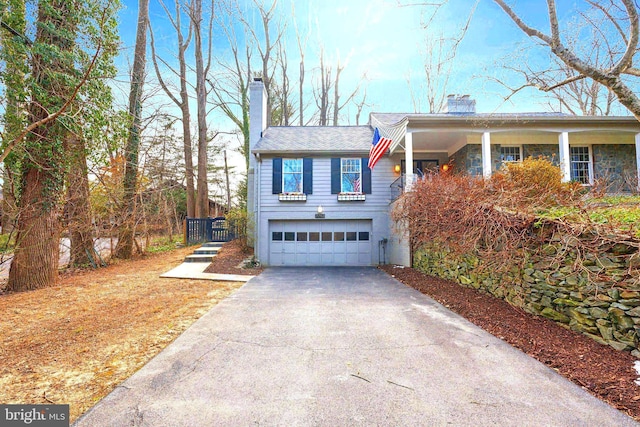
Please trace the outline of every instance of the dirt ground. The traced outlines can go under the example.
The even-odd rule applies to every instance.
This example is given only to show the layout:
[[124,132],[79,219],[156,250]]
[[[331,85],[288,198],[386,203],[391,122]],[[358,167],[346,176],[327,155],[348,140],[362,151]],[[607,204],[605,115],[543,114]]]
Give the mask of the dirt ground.
[[397,268],[388,265],[381,268],[400,281],[431,297],[453,311],[550,367],[599,398],[640,421],[640,386],[634,383],[639,376],[632,365],[636,360],[630,353],[618,351],[609,346],[602,345],[583,335],[565,328],[550,320],[529,314],[508,304],[504,301],[474,289],[466,288],[453,282],[429,276],[411,268]]
[[[194,251],[192,247],[144,257],[138,260],[117,262],[105,268],[61,276],[57,286],[29,292],[0,295],[0,334],[2,341],[0,348],[0,403],[43,403],[70,404],[71,423],[84,412],[136,371],[171,342],[191,324],[242,284],[237,282],[219,282],[203,280],[160,279],[159,275],[180,264],[186,255]],[[228,261],[237,265],[241,259]]]

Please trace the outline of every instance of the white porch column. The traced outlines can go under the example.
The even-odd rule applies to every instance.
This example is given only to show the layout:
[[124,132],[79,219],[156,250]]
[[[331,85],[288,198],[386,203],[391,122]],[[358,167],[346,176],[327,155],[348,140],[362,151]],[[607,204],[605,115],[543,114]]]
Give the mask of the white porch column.
[[[569,136],[568,132],[561,132],[559,135],[559,156],[560,166],[562,173],[562,182],[569,182],[571,179],[571,166],[570,157],[569,140]],[[636,139],[636,145],[637,143],[637,137]]]
[[490,136],[490,132],[483,132],[481,142],[482,143],[481,148],[482,161],[483,177],[488,178],[492,175],[492,166],[490,140],[491,142]]
[[405,191],[410,191],[414,180],[413,167],[413,152],[412,133],[408,132],[405,135]]
[[637,176],[638,180],[637,185],[637,189],[640,190],[640,133],[639,133],[635,135],[636,160],[637,170]]

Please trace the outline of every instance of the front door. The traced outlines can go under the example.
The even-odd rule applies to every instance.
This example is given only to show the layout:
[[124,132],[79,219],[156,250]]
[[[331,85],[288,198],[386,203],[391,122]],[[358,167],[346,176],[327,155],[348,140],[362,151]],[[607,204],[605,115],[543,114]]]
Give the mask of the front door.
[[[434,173],[439,171],[439,160],[421,159],[419,160],[413,160],[413,173],[419,176],[423,176],[428,173]],[[406,174],[406,164],[405,160],[401,160],[401,164],[402,174]]]

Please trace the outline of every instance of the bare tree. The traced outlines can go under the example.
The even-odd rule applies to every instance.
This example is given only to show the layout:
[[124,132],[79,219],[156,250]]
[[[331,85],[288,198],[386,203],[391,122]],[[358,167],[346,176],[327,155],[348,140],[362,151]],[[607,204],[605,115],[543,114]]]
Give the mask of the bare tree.
[[308,25],[309,32],[308,30],[305,36],[301,36],[299,27],[295,18],[295,3],[292,1],[292,14],[294,17],[294,21],[296,36],[300,58],[299,66],[298,95],[298,104],[299,126],[304,126],[304,114],[305,110],[304,97],[305,67],[305,52],[307,47],[307,43],[310,35],[310,25]]
[[360,90],[363,82],[366,82],[366,75],[362,76],[355,88],[351,91],[343,102],[341,102],[340,81],[341,74],[345,68],[345,65],[341,65],[340,59],[337,60],[335,76],[332,77],[333,73],[333,66],[327,66],[325,62],[324,50],[321,46],[320,55],[320,64],[316,74],[316,83],[313,89],[313,93],[317,108],[318,126],[328,126],[331,122],[334,127],[339,125],[341,111],[354,101]]
[[[168,61],[164,61],[156,55],[152,28],[150,28],[152,59],[157,78],[162,88],[169,98],[180,108],[182,116],[183,141],[187,194],[187,217],[195,217],[195,191],[193,162],[190,112],[188,87],[187,68],[185,53],[190,43],[193,32],[193,27],[190,20],[187,34],[185,38],[182,22],[182,11],[180,0],[175,0],[175,10],[173,15],[163,1],[159,1],[177,35],[178,61],[178,71],[173,68]],[[158,60],[179,79],[179,99],[166,84],[159,66]]]
[[[604,1],[586,0],[593,12],[600,14],[609,25],[605,28],[601,27],[592,33],[592,37],[599,37],[598,41],[594,38],[593,42],[602,47],[601,51],[606,56],[601,63],[595,62],[593,57],[582,56],[561,39],[563,39],[557,14],[555,0],[547,0],[547,11],[550,24],[550,33],[547,34],[526,24],[516,12],[503,0],[494,0],[519,28],[530,37],[538,41],[547,48],[572,71],[571,75],[560,81],[544,81],[536,86],[547,93],[570,83],[589,78],[605,87],[613,93],[621,104],[627,108],[640,121],[640,100],[629,83],[629,77],[633,78],[640,77],[640,69],[634,67],[633,60],[638,49],[639,31],[639,22],[637,8],[633,0],[613,0]],[[617,45],[623,45],[622,49],[618,50]]]
[[202,23],[203,19],[202,8],[202,0],[194,0],[190,9],[190,16],[193,27],[195,46],[196,97],[197,103],[198,141],[198,167],[196,209],[196,216],[200,218],[206,218],[209,214],[209,196],[207,174],[207,146],[209,141],[207,133],[207,91],[205,86],[208,73],[210,66],[211,55],[213,8],[212,6],[211,17],[209,23],[208,41],[209,45],[207,66],[204,63],[202,37]]
[[[486,78],[506,88],[508,92],[504,97],[505,101],[526,88],[546,87],[571,78],[576,72],[551,52],[548,53],[549,67],[539,68],[538,62],[531,59],[529,50],[523,47],[496,61],[493,67],[502,67],[508,75],[496,75],[495,70]],[[548,103],[550,108],[575,115],[610,115],[619,105],[612,91],[590,78],[569,81],[547,92],[549,99]],[[572,31],[565,35],[565,44],[573,51],[588,59],[590,63],[599,68],[607,68],[611,57],[603,52],[613,47],[606,48],[601,44],[610,42],[599,37],[599,33],[608,23],[607,19],[591,10],[577,12],[582,19],[571,20],[567,25]],[[514,82],[513,75],[520,77],[518,82]],[[615,49],[621,49],[625,46],[619,46]]]
[[[276,12],[277,0],[273,0],[268,10],[257,0],[252,1],[260,15],[262,32],[258,31],[248,19],[245,12],[238,9],[237,0],[231,0],[227,2],[218,2],[220,27],[224,32],[233,57],[231,62],[219,60],[218,64],[223,71],[215,77],[215,81],[207,80],[215,98],[214,105],[222,110],[226,116],[234,122],[242,134],[243,142],[239,151],[244,155],[247,171],[249,166],[249,100],[248,95],[249,85],[254,73],[255,68],[259,71],[268,94],[268,114],[269,122],[272,113],[274,94],[274,88],[271,83],[274,77],[276,66],[274,59],[274,51],[278,46],[281,38],[284,33],[284,27],[276,21]],[[234,23],[236,19],[243,23],[244,35],[239,37],[235,31]],[[261,62],[254,68],[253,62],[255,57],[256,49]],[[243,40],[244,44],[239,44],[238,40]]]
[[[261,61],[261,74],[265,88],[268,94],[267,111],[267,124],[270,125],[272,112],[273,92],[271,85],[275,71],[275,65],[271,60],[279,41],[285,33],[286,26],[280,22],[275,21],[278,0],[273,0],[271,4],[267,9],[264,4],[259,2],[259,0],[252,0],[260,15],[262,27],[262,37],[260,37],[251,23],[241,14],[239,19],[243,22],[246,31],[252,38],[258,51]],[[275,34],[272,32],[275,26]]]
[[456,61],[458,49],[468,30],[478,2],[474,4],[464,24],[453,34],[432,34],[430,24],[437,11],[445,2],[419,4],[425,6],[429,6],[428,10],[430,14],[423,18],[423,27],[427,32],[423,46],[424,50],[423,68],[424,74],[423,84],[419,85],[418,93],[412,88],[411,75],[406,76],[415,112],[422,112],[422,101],[426,101],[427,113],[436,113],[441,111],[447,96],[450,92],[449,87],[450,79],[457,64]]
[[314,90],[314,95],[318,112],[318,126],[326,126],[328,121],[329,111],[330,106],[329,99],[329,94],[332,86],[331,71],[332,73],[331,67],[325,67],[324,56],[324,50],[321,46],[320,53],[320,61],[318,82]]
[[145,77],[146,55],[146,35],[148,27],[148,18],[149,0],[139,0],[139,6],[136,41],[134,53],[134,61],[131,78],[131,85],[129,99],[129,114],[130,124],[127,142],[125,150],[125,169],[123,183],[124,192],[123,203],[122,221],[119,231],[117,246],[114,255],[119,258],[128,259],[132,257],[134,241],[136,196],[138,165],[141,125],[142,104],[141,100]]

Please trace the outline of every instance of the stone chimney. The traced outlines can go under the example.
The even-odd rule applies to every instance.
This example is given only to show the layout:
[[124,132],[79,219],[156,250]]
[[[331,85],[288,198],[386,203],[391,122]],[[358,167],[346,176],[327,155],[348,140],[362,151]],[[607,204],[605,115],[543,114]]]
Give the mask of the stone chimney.
[[258,159],[251,152],[256,146],[267,126],[267,95],[264,84],[261,78],[254,78],[254,81],[250,82],[249,89],[249,169],[247,172],[247,212],[248,216],[247,235],[247,242],[249,246],[254,247],[259,232],[258,217],[258,211],[259,207],[257,202],[258,188],[258,182],[256,178]]
[[447,96],[446,104],[444,106],[443,112],[449,114],[476,114],[476,101],[470,98],[470,95],[459,95],[451,94]]

